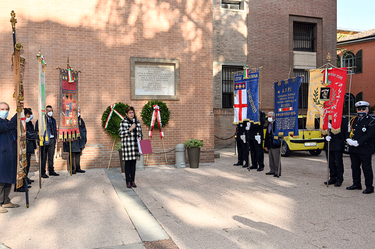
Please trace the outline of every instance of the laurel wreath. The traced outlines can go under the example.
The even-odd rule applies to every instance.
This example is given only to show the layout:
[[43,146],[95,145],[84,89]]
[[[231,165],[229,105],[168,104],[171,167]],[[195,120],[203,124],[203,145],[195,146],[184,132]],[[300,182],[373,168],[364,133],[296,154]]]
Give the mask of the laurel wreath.
[[[160,109],[160,114],[161,118],[162,126],[163,127],[168,124],[170,116],[170,112],[167,106],[164,102],[155,100],[151,100],[153,101],[150,101],[144,105],[141,112],[141,116],[144,124],[150,127],[152,118],[153,111],[153,107],[154,105],[158,105]],[[158,124],[154,125],[154,129],[159,129]]]
[[[120,123],[122,120],[117,114],[113,113],[108,123],[108,127],[104,130],[106,131],[114,137],[119,139],[119,127]],[[128,104],[125,104],[120,102],[115,104],[115,108],[113,108],[117,111],[124,117],[126,116],[126,109],[128,106]],[[111,111],[111,109],[109,105],[104,112],[101,119],[102,123],[102,127],[104,128],[108,117]]]

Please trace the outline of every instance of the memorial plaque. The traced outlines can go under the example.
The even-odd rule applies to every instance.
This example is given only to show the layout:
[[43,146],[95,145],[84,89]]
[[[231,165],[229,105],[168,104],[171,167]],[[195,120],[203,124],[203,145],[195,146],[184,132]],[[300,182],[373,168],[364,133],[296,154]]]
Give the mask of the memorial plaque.
[[179,100],[179,60],[164,59],[131,57],[131,99],[145,99],[149,100],[151,99],[164,100]]

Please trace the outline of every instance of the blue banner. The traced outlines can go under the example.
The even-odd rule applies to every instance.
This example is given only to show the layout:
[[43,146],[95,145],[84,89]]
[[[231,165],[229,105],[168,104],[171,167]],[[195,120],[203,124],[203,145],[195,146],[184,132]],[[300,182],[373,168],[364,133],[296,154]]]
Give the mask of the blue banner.
[[297,77],[293,79],[288,79],[288,82],[283,81],[274,83],[275,95],[275,120],[276,118],[275,134],[279,136],[286,136],[291,135],[298,136],[298,113],[299,93],[299,89],[301,82],[301,77]]
[[[246,85],[246,89],[247,103],[246,107],[247,109],[247,113],[246,118],[242,119],[245,121],[249,121],[258,124],[260,123],[259,110],[259,87],[260,71],[259,67],[254,69],[249,69],[249,72],[248,77],[244,78],[244,74],[243,71],[235,72],[234,77],[235,75],[234,81],[235,85],[241,83],[245,83]],[[235,89],[235,95],[236,93],[236,89]]]

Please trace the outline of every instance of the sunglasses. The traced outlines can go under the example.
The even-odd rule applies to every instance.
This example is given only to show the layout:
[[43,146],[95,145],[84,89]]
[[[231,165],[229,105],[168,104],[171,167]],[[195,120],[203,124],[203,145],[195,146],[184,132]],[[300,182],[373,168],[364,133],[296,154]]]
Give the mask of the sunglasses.
[[366,110],[367,107],[357,107],[356,109],[359,111],[364,110],[362,111]]

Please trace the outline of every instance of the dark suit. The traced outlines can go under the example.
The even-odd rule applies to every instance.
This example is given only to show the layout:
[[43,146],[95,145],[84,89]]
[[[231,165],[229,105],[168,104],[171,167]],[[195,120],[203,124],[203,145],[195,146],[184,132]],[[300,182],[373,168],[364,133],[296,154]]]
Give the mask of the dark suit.
[[240,136],[243,135],[247,136],[246,137],[247,140],[248,138],[248,132],[246,129],[246,127],[248,123],[248,121],[245,121],[245,122],[238,124],[237,123],[236,132],[236,138],[238,154],[238,162],[239,164],[243,164],[243,160],[246,163],[244,164],[249,165],[249,149],[247,141],[244,143]]
[[[339,183],[343,183],[343,175],[344,171],[343,158],[343,153],[345,145],[345,141],[348,137],[348,120],[346,117],[342,117],[341,127],[341,131],[339,133],[335,134],[330,131],[329,135],[331,139],[329,143],[329,161],[330,177],[330,181]],[[324,150],[325,148],[328,157],[327,149],[328,151],[328,143],[326,140]]]
[[35,149],[37,148],[36,143],[36,141],[39,137],[37,132],[35,132],[34,127],[34,126],[31,121],[30,121],[26,123],[26,129],[27,147],[27,160],[26,175],[27,177],[30,167],[30,161],[31,155],[35,153]]
[[[57,129],[56,120],[52,117],[50,117],[46,116],[46,122],[48,131],[50,135],[48,143],[45,138],[47,133],[47,131],[45,132],[44,137],[44,145],[40,146],[41,160],[41,173],[42,175],[46,173],[46,166],[47,156],[48,158],[48,167],[49,173],[54,172],[53,160],[54,156],[57,137]],[[36,125],[36,132],[39,133],[38,121],[37,120],[35,127]]]
[[[252,167],[254,168],[258,168],[263,169],[264,167],[264,154],[262,142],[263,140],[263,129],[265,122],[265,114],[262,110],[260,113],[260,124],[253,124],[252,122],[249,132],[248,140],[251,153],[251,159]],[[255,139],[256,134],[261,136],[261,143],[259,144]]]
[[353,134],[352,139],[358,141],[359,145],[358,147],[350,146],[349,153],[350,151],[351,164],[353,181],[353,185],[360,186],[361,184],[361,171],[360,166],[362,163],[362,168],[364,175],[366,188],[371,189],[373,184],[373,178],[372,163],[371,161],[374,150],[374,145],[373,140],[375,133],[375,121],[371,116],[367,115],[361,119],[355,116],[351,122],[351,126]]
[[[279,174],[281,175],[280,153],[281,141],[280,144],[276,144],[274,139],[275,133],[275,126],[276,122],[272,122],[271,126],[270,128],[270,123],[268,123],[267,128],[267,129],[264,141],[264,147],[268,149],[270,171],[270,173]],[[280,171],[278,168],[280,164]]]

